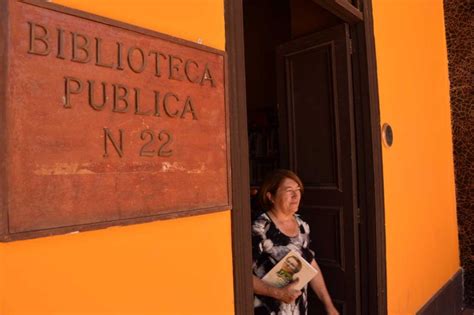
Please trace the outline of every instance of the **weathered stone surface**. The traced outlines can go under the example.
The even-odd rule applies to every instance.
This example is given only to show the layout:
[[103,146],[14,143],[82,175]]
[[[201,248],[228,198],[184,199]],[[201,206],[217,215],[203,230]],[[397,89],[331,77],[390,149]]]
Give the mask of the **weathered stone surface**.
[[444,3],[449,65],[450,87],[454,156],[456,180],[456,194],[461,261],[461,265],[464,270],[464,279],[465,303],[474,307],[474,195],[473,191],[474,167],[474,153],[473,146],[474,142],[473,103],[473,79],[472,75],[473,63],[473,49],[474,10],[472,0],[445,0]]

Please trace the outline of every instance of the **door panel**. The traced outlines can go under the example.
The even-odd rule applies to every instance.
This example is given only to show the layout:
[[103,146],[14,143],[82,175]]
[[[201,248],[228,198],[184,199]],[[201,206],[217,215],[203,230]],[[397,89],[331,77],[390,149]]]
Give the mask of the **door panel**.
[[[294,86],[291,86],[292,98],[288,105],[294,119],[291,122],[293,135],[293,144],[291,160],[297,171],[304,170],[301,174],[302,178],[306,184],[316,187],[324,186],[333,188],[338,186],[338,170],[336,154],[336,146],[334,134],[335,128],[333,97],[331,89],[332,76],[329,61],[331,57],[331,44],[324,44],[295,54],[287,59],[287,70],[291,77]],[[298,106],[301,104],[319,104],[319,106]],[[320,137],[312,137],[315,132],[319,133]],[[315,86],[314,82],[319,82]]]
[[[280,131],[281,165],[295,171],[301,178],[305,186],[305,191],[299,211],[302,216],[310,225],[313,249],[316,253],[316,259],[322,270],[330,293],[342,314],[359,314],[360,304],[359,279],[359,244],[357,216],[356,164],[349,42],[348,25],[341,25],[337,27],[286,43],[278,48],[277,55]],[[310,295],[310,314],[320,314],[322,308],[315,295]]]

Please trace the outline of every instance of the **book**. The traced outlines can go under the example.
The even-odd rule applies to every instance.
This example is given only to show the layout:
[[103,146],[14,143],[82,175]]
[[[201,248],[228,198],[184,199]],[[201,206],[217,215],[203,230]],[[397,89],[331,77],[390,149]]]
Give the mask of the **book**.
[[296,279],[298,279],[298,282],[295,287],[297,290],[301,290],[313,277],[317,275],[318,271],[297,252],[291,249],[290,252],[277,263],[262,279],[266,283],[275,287],[281,287],[285,286]]

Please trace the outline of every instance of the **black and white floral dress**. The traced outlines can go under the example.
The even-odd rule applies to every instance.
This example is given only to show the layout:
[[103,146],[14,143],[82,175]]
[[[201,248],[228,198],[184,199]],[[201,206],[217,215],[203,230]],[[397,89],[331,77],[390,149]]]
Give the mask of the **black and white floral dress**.
[[[309,248],[310,239],[309,234],[309,226],[297,215],[295,215],[299,228],[298,236],[290,237],[281,232],[266,213],[262,213],[253,221],[252,228],[253,268],[253,274],[261,278],[292,249],[300,253],[310,264],[314,257],[314,253]],[[255,315],[307,315],[307,285],[302,289],[302,293],[295,302],[291,304],[287,304],[267,296],[254,295],[254,305]]]

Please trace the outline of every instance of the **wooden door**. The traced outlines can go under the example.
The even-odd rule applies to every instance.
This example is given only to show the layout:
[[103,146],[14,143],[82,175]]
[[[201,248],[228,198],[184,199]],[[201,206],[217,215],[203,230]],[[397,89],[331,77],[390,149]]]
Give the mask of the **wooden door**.
[[[359,237],[357,217],[356,156],[350,56],[349,27],[345,24],[286,43],[277,49],[278,89],[278,100],[280,123],[280,137],[281,165],[294,171],[300,176],[305,186],[305,190],[299,212],[303,218],[311,226],[312,249],[316,252],[316,259],[322,270],[330,293],[341,314],[360,314],[359,265]],[[310,297],[309,314],[326,314],[316,297],[313,293]]]

